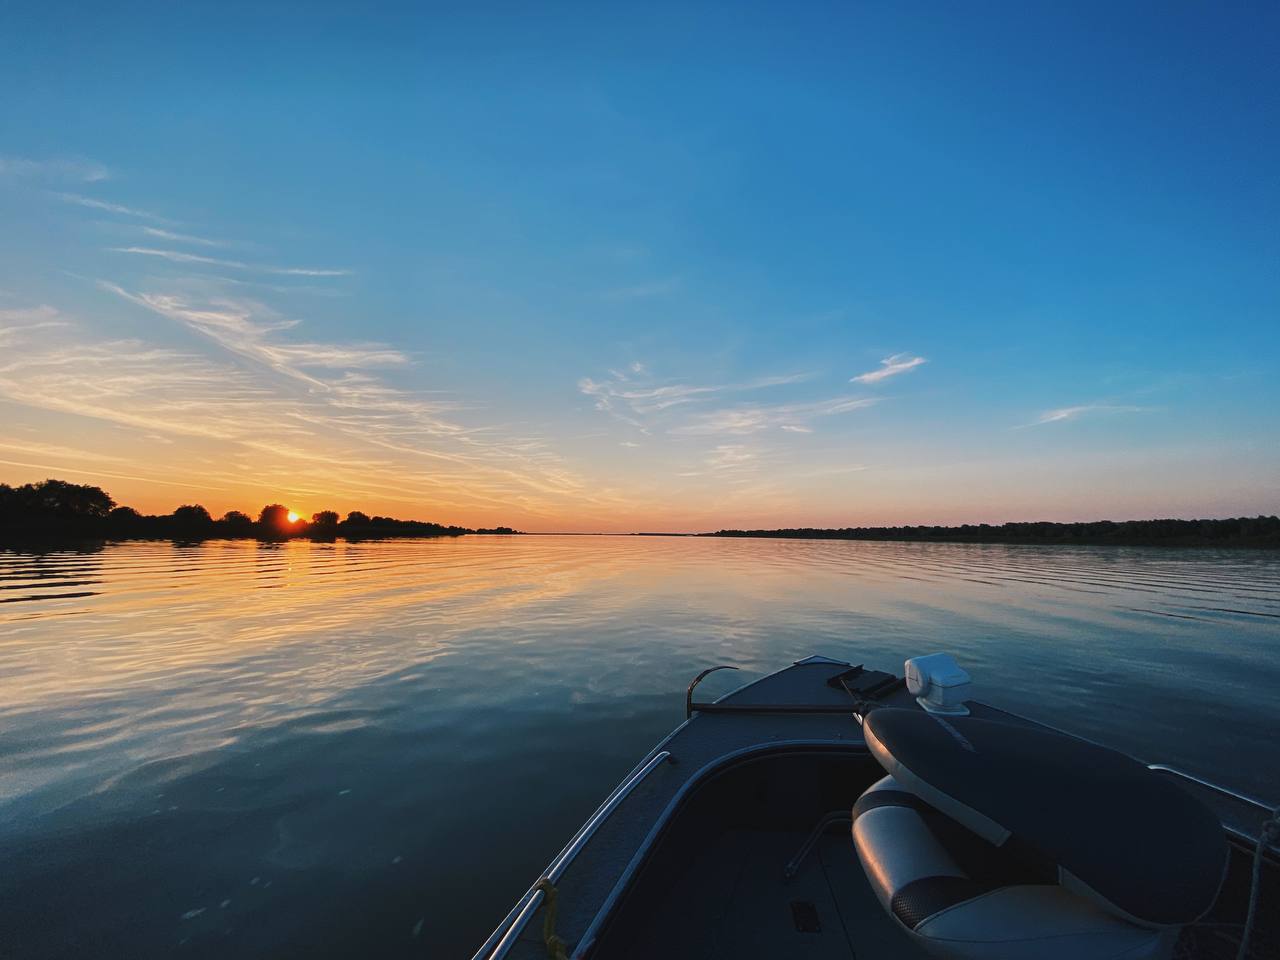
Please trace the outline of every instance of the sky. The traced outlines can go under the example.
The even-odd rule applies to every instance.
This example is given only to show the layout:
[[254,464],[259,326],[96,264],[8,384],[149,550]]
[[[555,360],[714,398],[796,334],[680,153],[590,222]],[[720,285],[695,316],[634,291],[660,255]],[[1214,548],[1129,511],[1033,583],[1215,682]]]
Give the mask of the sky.
[[0,25],[0,481],[19,484],[51,476],[104,486],[118,501],[158,514],[195,501],[217,513],[281,502],[305,515],[325,509],[540,531],[691,531],[754,527],[1236,516],[1280,512],[1280,8],[1273,4],[799,4],[223,4],[6,5]]

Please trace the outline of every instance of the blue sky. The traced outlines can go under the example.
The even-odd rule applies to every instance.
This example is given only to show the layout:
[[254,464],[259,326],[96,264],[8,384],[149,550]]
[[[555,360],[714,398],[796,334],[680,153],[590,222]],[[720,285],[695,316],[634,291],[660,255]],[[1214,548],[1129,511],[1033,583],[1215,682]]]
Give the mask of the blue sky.
[[770,5],[379,7],[184,4],[6,10],[0,45],[0,387],[0,478],[20,482],[49,475],[101,482],[121,500],[159,511],[196,498],[218,511],[282,498],[306,512],[332,506],[471,523],[514,522],[530,529],[705,529],[723,526],[1254,514],[1279,510],[1280,118],[1275,5],[1214,10],[1166,5]]

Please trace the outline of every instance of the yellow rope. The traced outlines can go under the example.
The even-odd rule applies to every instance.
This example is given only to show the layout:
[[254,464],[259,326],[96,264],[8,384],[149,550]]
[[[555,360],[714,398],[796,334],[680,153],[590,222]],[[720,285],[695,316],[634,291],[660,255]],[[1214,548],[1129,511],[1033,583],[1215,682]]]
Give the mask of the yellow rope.
[[548,957],[552,960],[568,960],[566,942],[555,933],[555,929],[558,906],[558,890],[549,879],[544,877],[535,885],[535,889],[543,891],[545,903],[544,907],[543,938],[547,951]]

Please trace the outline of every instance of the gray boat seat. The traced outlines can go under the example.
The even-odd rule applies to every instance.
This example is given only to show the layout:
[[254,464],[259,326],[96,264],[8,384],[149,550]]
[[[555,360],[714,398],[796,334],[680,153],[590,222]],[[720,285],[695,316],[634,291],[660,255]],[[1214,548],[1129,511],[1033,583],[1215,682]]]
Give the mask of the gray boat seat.
[[926,950],[937,956],[961,958],[1168,957],[1181,926],[1200,918],[1213,904],[1226,869],[1227,847],[1219,821],[1189,794],[1123,754],[1032,725],[973,717],[939,716],[912,709],[879,708],[866,715],[863,732],[869,749],[890,775],[867,791],[854,806],[853,836],[858,854],[880,902]]
[[1163,958],[1171,954],[1172,938],[1161,931],[1142,928],[1105,913],[1101,908],[1055,884],[1028,882],[994,886],[989,880],[977,878],[958,861],[968,858],[952,854],[942,839],[948,831],[929,826],[936,816],[888,775],[864,793],[853,809],[853,838],[857,852],[877,899],[927,952],[937,957],[1054,960]]

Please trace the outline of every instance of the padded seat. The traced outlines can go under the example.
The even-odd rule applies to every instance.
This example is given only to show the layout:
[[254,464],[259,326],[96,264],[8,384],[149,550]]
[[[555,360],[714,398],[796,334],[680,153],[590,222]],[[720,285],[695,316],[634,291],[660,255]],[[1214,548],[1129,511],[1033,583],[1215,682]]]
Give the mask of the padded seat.
[[853,809],[852,839],[876,897],[926,951],[937,957],[997,960],[1079,960],[1083,958],[1145,960],[1168,956],[1177,933],[1143,928],[1108,914],[1101,908],[1053,883],[1038,883],[1034,867],[1028,867],[1023,882],[1016,882],[1017,864],[1005,863],[995,868],[1009,871],[1007,886],[990,879],[991,862],[971,865],[973,843],[968,851],[954,853],[954,836],[937,814],[888,775],[863,794]]
[[941,717],[917,710],[886,708],[870,711],[863,724],[867,746],[890,775],[872,786],[853,807],[853,835],[858,855],[881,903],[932,955],[957,958],[1070,957],[1158,958],[1170,955],[1180,927],[1199,918],[1212,906],[1225,873],[1228,851],[1219,821],[1193,797],[1123,754],[1031,725],[971,717]]

